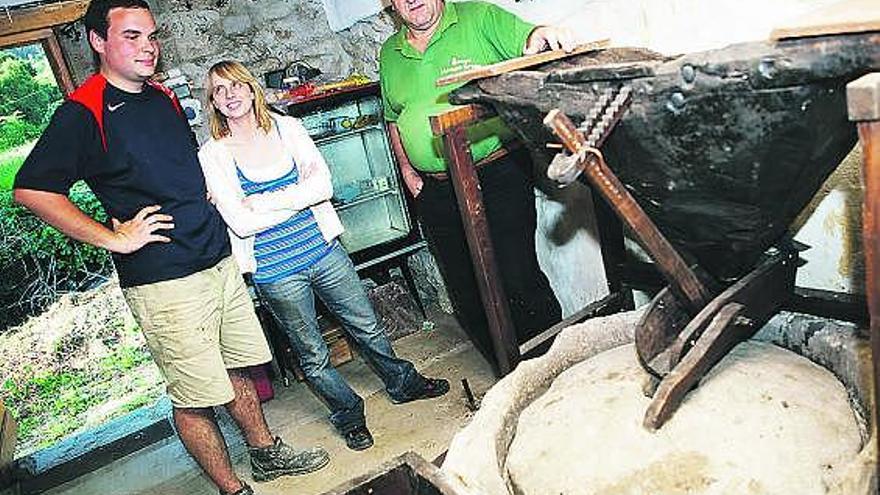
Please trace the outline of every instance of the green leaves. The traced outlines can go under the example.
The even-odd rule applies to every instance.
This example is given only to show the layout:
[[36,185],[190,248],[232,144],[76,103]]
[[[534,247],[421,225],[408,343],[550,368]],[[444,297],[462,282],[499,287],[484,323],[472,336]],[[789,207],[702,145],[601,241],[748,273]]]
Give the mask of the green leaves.
[[16,147],[29,142],[38,138],[45,126],[26,121],[22,118],[20,114],[14,114],[2,118],[0,125],[0,149],[4,150]]
[[[64,293],[81,290],[94,283],[96,279],[109,277],[113,271],[112,261],[105,250],[75,241],[45,223],[26,209],[13,202],[11,191],[0,191],[0,333],[6,328],[21,322],[26,316],[37,314]],[[86,185],[81,182],[74,185],[70,194],[71,200],[86,213],[100,222],[106,221],[106,215],[98,201]]]
[[45,56],[30,58],[19,58],[6,51],[0,53],[0,120],[0,151],[20,145],[37,138],[47,124],[52,113],[62,100],[62,95],[55,82]]
[[16,173],[23,163],[27,155],[23,153],[8,153],[6,154],[0,154],[0,192],[10,190],[12,189]]
[[[63,98],[40,45],[27,45],[22,47],[0,51],[0,163],[0,332],[22,321],[26,316],[37,314],[65,292],[80,290],[94,283],[96,278],[108,277],[113,270],[109,255],[102,250],[73,241],[35,217],[25,209],[13,203],[11,189],[16,174],[30,147],[25,145],[38,138]],[[85,184],[79,182],[71,190],[70,197],[75,204],[100,222],[107,218],[97,200]]]

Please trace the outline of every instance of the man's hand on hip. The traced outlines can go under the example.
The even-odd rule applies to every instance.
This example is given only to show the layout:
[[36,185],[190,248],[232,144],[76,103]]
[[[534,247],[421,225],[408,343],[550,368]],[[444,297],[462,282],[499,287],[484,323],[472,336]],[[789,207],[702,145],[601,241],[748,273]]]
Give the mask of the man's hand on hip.
[[169,215],[155,213],[162,208],[156,204],[142,208],[132,219],[122,223],[114,217],[111,221],[116,239],[109,249],[115,252],[125,254],[137,251],[145,245],[154,242],[170,242],[170,238],[154,233],[159,230],[169,230],[174,228],[173,217]]
[[562,49],[570,53],[576,46],[574,33],[569,28],[550,26],[538,26],[532,31],[527,40],[523,51],[523,55],[531,55],[546,50],[553,50]]

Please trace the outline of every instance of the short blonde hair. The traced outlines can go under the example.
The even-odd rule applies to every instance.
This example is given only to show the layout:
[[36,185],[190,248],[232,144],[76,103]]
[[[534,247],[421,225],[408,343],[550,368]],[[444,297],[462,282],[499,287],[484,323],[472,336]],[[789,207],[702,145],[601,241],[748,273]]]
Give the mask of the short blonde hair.
[[230,133],[226,118],[213,104],[213,96],[214,87],[210,76],[215,75],[229,80],[247,84],[253,92],[255,97],[253,105],[258,126],[266,133],[270,132],[272,128],[272,121],[266,101],[264,92],[260,84],[246,67],[238,61],[225,60],[216,63],[211,67],[206,75],[205,87],[206,101],[205,107],[207,111],[211,134],[214,139],[220,139],[229,135]]

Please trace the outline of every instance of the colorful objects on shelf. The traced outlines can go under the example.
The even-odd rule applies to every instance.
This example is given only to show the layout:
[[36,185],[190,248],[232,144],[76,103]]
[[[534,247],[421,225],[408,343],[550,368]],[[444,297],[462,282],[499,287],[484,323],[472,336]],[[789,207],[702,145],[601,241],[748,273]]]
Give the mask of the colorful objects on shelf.
[[348,77],[340,81],[318,85],[311,83],[305,83],[287,90],[281,99],[290,103],[299,102],[314,97],[365,85],[370,83],[371,81],[367,76],[359,74],[353,74]]

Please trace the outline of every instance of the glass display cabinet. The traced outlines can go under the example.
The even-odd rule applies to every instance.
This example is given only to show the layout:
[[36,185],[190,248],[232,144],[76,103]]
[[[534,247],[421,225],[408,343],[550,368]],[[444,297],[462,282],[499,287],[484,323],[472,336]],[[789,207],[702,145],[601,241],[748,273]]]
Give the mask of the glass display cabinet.
[[360,269],[379,259],[405,254],[424,245],[408,213],[408,206],[387,136],[378,85],[374,83],[287,105],[285,110],[289,114],[300,118],[325,159],[331,171],[334,194],[332,201],[345,228],[341,241]]

